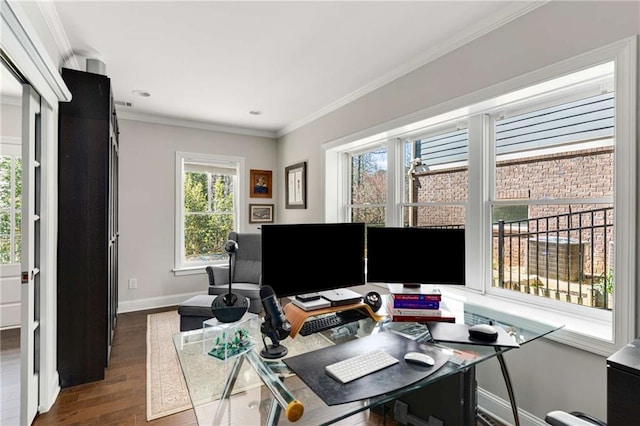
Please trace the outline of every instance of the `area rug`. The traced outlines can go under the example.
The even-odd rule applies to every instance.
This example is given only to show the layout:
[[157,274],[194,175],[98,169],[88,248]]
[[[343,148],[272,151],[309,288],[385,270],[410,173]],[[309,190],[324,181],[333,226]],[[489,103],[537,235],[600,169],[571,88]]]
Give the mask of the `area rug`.
[[192,408],[187,387],[173,343],[172,336],[179,332],[179,316],[177,311],[168,311],[147,316],[147,409],[147,421],[152,420]]

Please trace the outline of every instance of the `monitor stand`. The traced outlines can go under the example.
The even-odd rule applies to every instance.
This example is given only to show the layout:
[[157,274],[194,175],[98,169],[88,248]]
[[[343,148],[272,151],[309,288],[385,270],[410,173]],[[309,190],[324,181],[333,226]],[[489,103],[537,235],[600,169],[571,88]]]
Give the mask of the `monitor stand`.
[[376,314],[369,305],[361,301],[347,305],[332,306],[320,309],[316,309],[311,311],[306,311],[297,306],[293,303],[289,303],[284,306],[283,310],[287,319],[291,325],[291,330],[289,336],[292,338],[296,336],[306,320],[310,317],[347,310],[360,309],[367,313],[374,321],[381,321],[385,316]]

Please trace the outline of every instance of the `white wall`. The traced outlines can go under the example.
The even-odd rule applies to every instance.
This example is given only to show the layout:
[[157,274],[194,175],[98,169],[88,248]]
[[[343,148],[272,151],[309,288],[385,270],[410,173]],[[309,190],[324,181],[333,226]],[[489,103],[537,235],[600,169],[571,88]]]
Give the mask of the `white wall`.
[[[150,123],[120,119],[120,194],[119,235],[120,241],[119,264],[119,312],[176,304],[185,299],[185,295],[196,293],[206,294],[208,282],[205,273],[175,277],[172,271],[174,264],[175,192],[175,152],[179,151],[245,157],[245,182],[249,182],[249,169],[276,170],[277,147],[274,139]],[[248,212],[248,203],[275,202],[278,194],[275,190],[273,200],[249,199],[242,209]],[[138,278],[138,289],[128,289],[128,278]],[[257,225],[245,223],[243,227],[246,232],[258,232]],[[278,176],[274,172],[273,183],[277,186]]]
[[[434,108],[456,98],[508,80],[624,38],[640,33],[640,2],[557,2],[553,1],[447,54],[387,85],[321,118],[282,137],[279,142],[278,162],[280,169],[302,160],[308,161],[308,210],[284,210],[283,199],[279,199],[279,220],[283,222],[314,222],[323,220],[322,164],[321,145],[328,142],[346,139],[351,135],[363,136],[380,132],[383,124],[393,122],[393,127],[408,123],[403,117],[428,108]],[[606,419],[606,377],[605,358],[549,341],[542,340],[507,354],[506,359],[512,375],[519,407],[541,419],[546,412],[556,409],[580,409]],[[506,391],[496,362],[478,367],[478,380],[481,387],[506,399]],[[278,182],[280,194],[284,189],[284,182]]]

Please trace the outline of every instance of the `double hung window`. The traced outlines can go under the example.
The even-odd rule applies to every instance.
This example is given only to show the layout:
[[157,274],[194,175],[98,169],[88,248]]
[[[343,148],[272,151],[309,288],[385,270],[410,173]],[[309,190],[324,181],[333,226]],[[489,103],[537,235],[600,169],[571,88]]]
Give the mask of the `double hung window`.
[[177,193],[176,226],[176,271],[192,268],[200,268],[204,266],[223,262],[228,257],[223,248],[230,232],[239,228],[238,205],[240,197],[240,187],[239,178],[242,168],[242,160],[237,158],[185,153],[178,152],[176,156]]

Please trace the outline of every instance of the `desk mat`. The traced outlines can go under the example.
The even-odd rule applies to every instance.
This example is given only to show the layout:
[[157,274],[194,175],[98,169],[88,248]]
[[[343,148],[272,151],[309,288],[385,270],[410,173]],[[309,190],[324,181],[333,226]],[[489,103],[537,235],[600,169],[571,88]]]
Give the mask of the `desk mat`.
[[[335,345],[292,357],[282,359],[309,388],[329,406],[356,401],[381,395],[409,385],[425,378],[443,366],[450,357],[429,344],[421,344],[395,333],[382,332]],[[383,350],[398,359],[399,363],[343,385],[329,376],[324,371],[324,366],[364,353],[378,349]],[[405,353],[411,351],[419,351],[431,355],[435,361],[434,366],[423,366],[406,363],[403,358]]]
[[504,328],[498,325],[494,325],[498,333],[498,339],[494,342],[489,342],[470,338],[468,330],[471,325],[463,324],[459,324],[440,322],[426,322],[430,335],[435,342],[440,342],[461,343],[477,345],[509,347],[518,348],[520,345],[516,342],[514,338],[510,336]]

